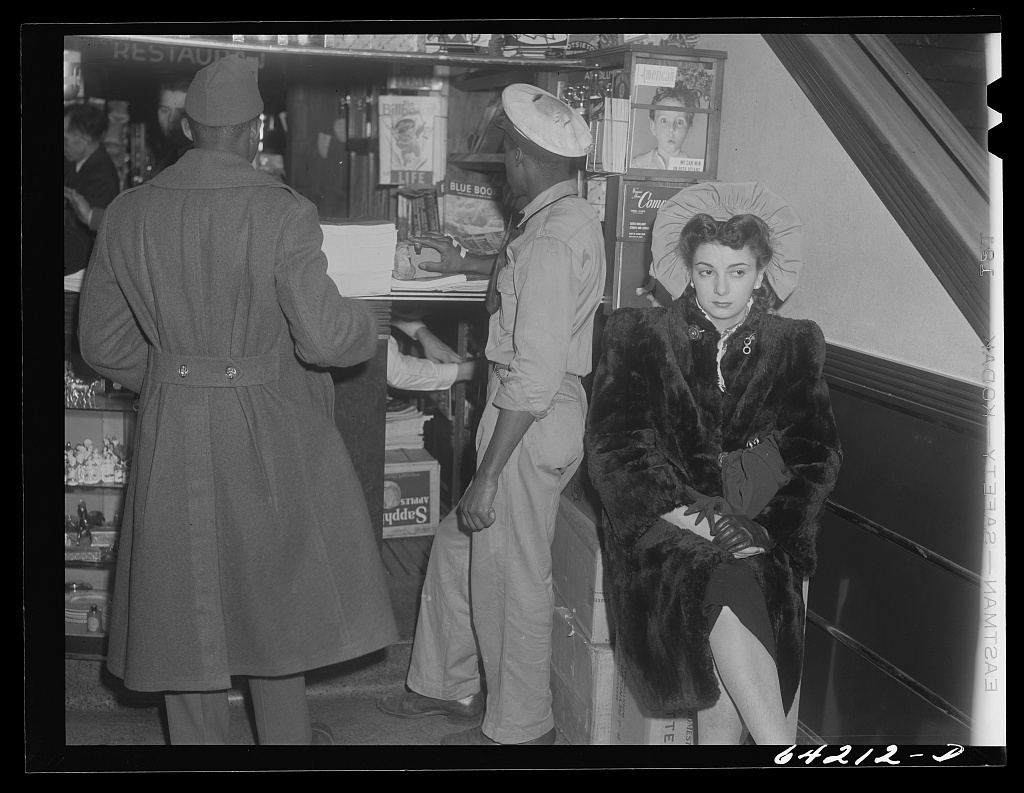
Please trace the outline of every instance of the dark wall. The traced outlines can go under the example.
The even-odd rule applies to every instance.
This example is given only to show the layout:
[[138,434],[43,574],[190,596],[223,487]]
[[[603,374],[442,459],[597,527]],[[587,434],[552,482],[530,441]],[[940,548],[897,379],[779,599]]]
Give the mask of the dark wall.
[[865,367],[860,387],[851,387],[847,376],[830,378],[831,396],[844,453],[843,466],[818,541],[819,569],[809,585],[807,640],[800,718],[804,725],[830,743],[966,743],[970,732],[964,721],[970,715],[980,609],[979,572],[982,549],[982,510],[985,440],[983,425],[976,421],[939,420],[911,399],[887,398],[885,390],[868,388],[871,378]]

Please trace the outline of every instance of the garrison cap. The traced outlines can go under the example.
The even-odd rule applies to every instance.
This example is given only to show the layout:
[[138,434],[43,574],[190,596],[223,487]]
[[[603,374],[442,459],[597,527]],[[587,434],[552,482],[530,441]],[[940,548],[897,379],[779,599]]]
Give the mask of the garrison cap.
[[254,61],[235,55],[228,55],[201,69],[195,76],[186,92],[185,111],[188,116],[200,124],[211,126],[227,126],[245,123],[263,113],[264,105],[258,89]]
[[502,108],[493,122],[532,155],[541,159],[553,160],[586,156],[592,145],[592,137],[587,124],[580,114],[560,99],[538,87],[522,83],[508,85],[502,92]]

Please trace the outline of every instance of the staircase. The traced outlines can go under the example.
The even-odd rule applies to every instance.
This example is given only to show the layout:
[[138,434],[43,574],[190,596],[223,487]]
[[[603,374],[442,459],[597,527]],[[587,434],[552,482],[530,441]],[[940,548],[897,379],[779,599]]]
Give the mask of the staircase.
[[[979,135],[980,111],[967,118],[967,111],[984,109],[984,51],[964,47],[959,62],[922,45],[927,35],[902,42],[920,61],[928,74],[923,77],[890,37],[877,34],[763,34],[766,41],[800,87],[981,340],[990,338],[990,284],[978,267],[983,244],[993,234],[990,198],[989,154],[947,102],[952,103]],[[977,42],[972,34],[962,38]]]
[[987,149],[988,123],[985,34],[888,34],[888,38],[980,146]]

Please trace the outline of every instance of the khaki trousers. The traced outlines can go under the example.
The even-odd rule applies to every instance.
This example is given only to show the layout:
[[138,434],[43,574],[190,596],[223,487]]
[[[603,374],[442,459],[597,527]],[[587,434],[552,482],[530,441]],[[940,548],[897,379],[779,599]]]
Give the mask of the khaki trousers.
[[[553,604],[550,552],[560,493],[581,464],[587,399],[579,378],[567,374],[553,402],[553,409],[542,419],[534,422],[514,451],[499,478],[494,504],[496,519],[490,527],[472,535],[459,529],[456,509],[442,521],[436,532],[425,577],[407,684],[417,693],[440,699],[460,699],[481,690],[479,669],[482,665],[486,686],[486,706],[483,734],[500,743],[519,743],[539,737],[554,727],[550,691],[550,650]],[[502,373],[491,374],[486,404],[477,433],[477,458],[481,460],[493,433],[499,410],[491,404]]]

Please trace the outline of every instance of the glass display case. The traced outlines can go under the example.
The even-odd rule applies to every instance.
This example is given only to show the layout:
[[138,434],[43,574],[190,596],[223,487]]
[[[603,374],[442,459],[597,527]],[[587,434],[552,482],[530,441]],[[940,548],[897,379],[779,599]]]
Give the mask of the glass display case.
[[586,60],[593,68],[592,81],[600,84],[597,90],[590,90],[590,117],[608,117],[606,110],[593,105],[620,102],[629,127],[625,142],[625,173],[629,179],[684,179],[692,181],[714,180],[717,176],[718,153],[726,52],[629,44],[592,53]]
[[135,395],[93,372],[79,356],[65,352],[65,653],[67,657],[104,658],[124,497],[131,467],[130,452],[136,420],[137,401]]

